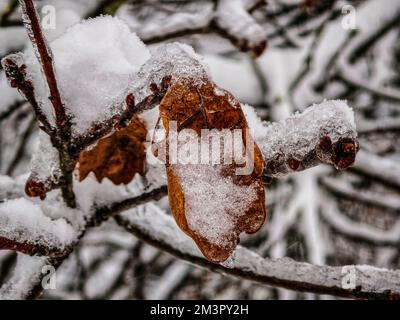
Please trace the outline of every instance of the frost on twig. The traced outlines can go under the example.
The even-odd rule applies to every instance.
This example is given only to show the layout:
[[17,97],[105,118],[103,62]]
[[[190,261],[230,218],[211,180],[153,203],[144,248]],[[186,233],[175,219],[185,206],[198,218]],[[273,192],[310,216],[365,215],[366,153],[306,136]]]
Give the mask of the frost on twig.
[[49,136],[43,132],[39,132],[39,139],[38,146],[31,160],[31,173],[25,187],[26,194],[31,197],[40,197],[43,201],[46,197],[46,193],[58,187],[61,187],[62,181],[62,172],[60,168],[59,154],[52,144]]

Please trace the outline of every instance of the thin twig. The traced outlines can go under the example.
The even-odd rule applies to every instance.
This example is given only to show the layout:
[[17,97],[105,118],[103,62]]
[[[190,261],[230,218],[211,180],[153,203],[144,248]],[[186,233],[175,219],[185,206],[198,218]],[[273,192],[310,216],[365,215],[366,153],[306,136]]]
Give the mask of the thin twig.
[[[31,105],[35,113],[38,122],[41,129],[51,136],[54,134],[54,130],[48,120],[46,116],[43,112],[41,107],[36,99],[34,87],[32,83],[28,78],[27,73],[27,68],[25,63],[24,63],[22,55],[18,54],[13,54],[6,57],[2,60],[2,64],[4,68],[7,77],[10,83],[11,87],[16,88],[20,91],[25,98]],[[15,110],[24,105],[18,103],[14,105]],[[11,114],[14,110],[12,107],[10,111]],[[4,117],[6,117],[10,114],[7,112]]]
[[50,92],[50,96],[49,98],[53,106],[56,118],[56,122],[59,129],[64,129],[68,122],[68,118],[62,102],[61,97],[57,83],[53,62],[53,57],[51,51],[43,34],[38,14],[35,7],[33,0],[19,0],[23,10],[24,16],[24,23],[28,33],[28,35],[35,49],[37,49],[38,55]]
[[50,91],[50,95],[49,99],[51,102],[55,113],[56,123],[58,130],[57,135],[50,135],[52,143],[57,149],[59,153],[60,164],[60,168],[63,174],[62,178],[61,189],[62,195],[67,205],[72,208],[76,207],[75,195],[73,189],[73,180],[72,175],[75,165],[75,160],[71,158],[69,153],[71,141],[71,123],[66,111],[65,107],[62,102],[60,92],[57,83],[53,62],[53,56],[42,31],[38,13],[32,0],[19,0],[23,11],[23,21],[30,39],[34,48],[37,52],[37,57],[40,63]]

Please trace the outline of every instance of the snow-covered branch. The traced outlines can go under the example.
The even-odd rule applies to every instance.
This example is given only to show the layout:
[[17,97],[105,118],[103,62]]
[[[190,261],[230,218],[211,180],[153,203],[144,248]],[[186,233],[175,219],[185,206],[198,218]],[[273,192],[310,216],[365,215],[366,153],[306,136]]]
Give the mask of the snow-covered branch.
[[391,246],[398,247],[400,244],[400,223],[398,222],[389,230],[383,230],[363,224],[363,223],[353,221],[349,218],[342,215],[337,205],[333,201],[329,200],[325,210],[323,212],[323,219],[326,220],[330,227],[352,239],[381,246]]
[[400,166],[398,162],[389,158],[384,158],[372,153],[362,150],[358,154],[356,163],[352,169],[365,175],[386,183],[397,188],[400,188]]
[[305,170],[321,163],[334,165],[337,169],[342,170],[353,164],[359,148],[358,144],[353,112],[344,101],[326,101],[320,104],[311,106],[302,113],[296,114],[281,122],[269,124],[265,123],[261,124],[251,116],[251,111],[248,112],[249,124],[255,133],[255,138],[262,150],[266,164],[265,175],[272,177],[280,177],[292,172]]
[[333,178],[329,177],[325,177],[320,180],[322,186],[326,188],[334,195],[347,199],[370,205],[377,207],[383,208],[387,210],[395,211],[400,208],[400,199],[395,195],[388,193],[383,193],[373,192],[366,190],[358,190],[351,185],[351,183],[338,179]]
[[176,225],[171,216],[166,215],[157,206],[150,204],[132,211],[125,215],[115,217],[118,223],[141,239],[179,258],[214,271],[259,282],[267,285],[276,286],[298,291],[326,294],[350,298],[371,299],[400,299],[400,271],[394,271],[365,266],[346,266],[353,269],[355,273],[356,284],[354,288],[346,288],[342,282],[346,273],[342,267],[319,266],[298,262],[288,258],[279,259],[275,260],[261,257],[255,253],[239,245],[232,259],[227,265],[214,264],[204,259],[192,241],[186,236],[178,231]]
[[236,44],[243,52],[251,51],[256,57],[261,55],[265,50],[267,43],[267,33],[264,27],[257,23],[245,7],[243,0],[220,0],[218,4],[216,13],[217,15],[216,22],[219,27],[226,31],[229,36],[233,38],[232,42]]
[[[8,75],[11,83],[19,83],[18,87],[29,93],[39,119],[51,137],[50,141],[60,155],[58,161],[56,151],[52,157],[44,156],[54,149],[46,143],[46,139],[40,139],[39,155],[33,158],[33,173],[27,184],[28,195],[44,198],[47,192],[55,188],[61,188],[68,200],[73,193],[71,187],[71,173],[81,152],[112,132],[128,123],[134,115],[155,107],[163,98],[172,83],[191,79],[198,83],[211,80],[208,70],[201,58],[188,46],[176,43],[161,46],[151,55],[140,40],[128,30],[127,26],[120,20],[109,17],[103,17],[79,24],[69,29],[66,33],[48,46],[44,43],[39,61],[45,60],[42,56],[52,56],[48,52],[54,52],[55,56],[54,67],[57,71],[59,86],[63,93],[64,106],[71,121],[71,132],[56,139],[50,130],[53,122],[46,93],[37,64],[31,57],[20,54],[7,57],[3,61],[3,65],[9,70]],[[284,175],[292,171],[300,171],[316,165],[322,162],[332,164],[339,169],[344,169],[353,163],[358,147],[352,113],[344,102],[327,102],[310,108],[302,115],[297,115],[281,123],[268,126],[249,122],[256,132],[256,140],[262,149],[266,164],[265,176],[272,177]],[[228,6],[230,10],[223,10],[223,22],[233,28],[232,16],[225,14],[232,11],[239,15],[244,15],[241,0],[234,3],[222,1],[218,4],[223,7]],[[104,33],[109,37],[106,48],[100,48],[98,42],[94,43],[91,35],[94,29],[97,32],[106,26],[113,32]],[[104,77],[115,79],[115,87],[110,87],[103,82]],[[75,79],[75,70],[82,72],[89,79]],[[97,48],[98,59],[88,65],[87,60],[93,60],[93,47]],[[129,47],[121,46],[120,38],[130,42]],[[76,37],[82,38],[81,48],[76,48]],[[40,29],[36,32],[30,32],[42,40]],[[52,59],[49,67],[50,75],[54,75]],[[52,77],[43,72],[47,77],[50,89]],[[93,88],[87,84],[93,82],[93,75],[96,75]],[[41,42],[37,40],[33,45],[38,47]],[[84,98],[82,94],[82,87],[86,88]],[[55,123],[59,122],[56,111]],[[42,70],[47,66],[41,62]],[[113,49],[108,48],[113,43]],[[34,79],[28,81],[24,78]]]
[[0,249],[18,251],[26,254],[33,255],[37,254],[51,257],[64,254],[64,252],[73,242],[76,237],[76,233],[73,228],[65,219],[61,218],[54,220],[44,214],[42,208],[28,200],[21,198],[22,199],[9,200],[0,204],[0,223],[1,227],[0,234]]
[[[264,27],[260,25],[252,15],[253,12],[266,5],[265,1],[220,0],[215,3],[214,1],[208,1],[181,3],[179,5],[179,10],[175,10],[177,5],[176,3],[159,3],[155,2],[134,4],[124,6],[118,11],[118,15],[129,23],[130,28],[137,33],[144,42],[148,44],[157,43],[185,36],[197,34],[215,34],[228,40],[243,52],[250,52],[257,57],[261,55],[266,48],[267,40],[267,33]],[[150,19],[146,19],[146,12],[150,9],[154,11]]]

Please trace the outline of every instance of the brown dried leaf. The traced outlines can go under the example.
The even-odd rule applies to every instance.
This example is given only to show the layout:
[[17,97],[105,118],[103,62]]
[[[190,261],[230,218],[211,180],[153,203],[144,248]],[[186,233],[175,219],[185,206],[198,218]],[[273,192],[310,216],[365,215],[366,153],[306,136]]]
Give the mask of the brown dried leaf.
[[94,172],[97,179],[100,183],[104,178],[110,179],[115,185],[126,184],[132,181],[136,173],[143,175],[145,168],[145,147],[144,143],[146,139],[147,131],[145,126],[138,117],[135,117],[126,128],[117,131],[108,137],[100,140],[94,147],[89,150],[82,152],[79,159],[77,168],[78,168],[80,181],[84,180],[90,172]]
[[[206,258],[211,261],[218,262],[226,261],[239,243],[240,232],[253,233],[258,231],[264,223],[266,214],[265,203],[265,193],[262,178],[264,163],[261,152],[253,139],[247,142],[245,133],[242,137],[243,145],[254,144],[254,171],[248,175],[236,175],[236,169],[242,166],[236,163],[215,165],[203,164],[166,164],[168,180],[168,186],[170,206],[176,221],[180,228],[193,239]],[[176,121],[178,132],[184,129],[193,129],[200,137],[201,129],[238,129],[247,130],[248,126],[240,105],[231,94],[216,87],[212,82],[206,81],[200,84],[190,80],[185,80],[172,85],[172,86],[160,104],[160,115],[167,132],[167,140],[170,133],[169,128],[170,121]],[[182,170],[190,175],[197,170],[200,166],[208,166],[208,170],[214,174],[218,170],[221,174],[218,179],[243,189],[244,191],[223,198],[232,200],[231,204],[224,202],[221,198],[211,194],[201,206],[194,213],[199,216],[211,214],[206,210],[212,210],[210,222],[206,222],[214,234],[207,231],[203,232],[190,223],[189,211],[193,209],[193,198],[204,197],[200,190],[195,194],[187,194],[182,176]],[[213,221],[227,219],[232,219],[233,228],[217,228],[213,231]],[[196,183],[207,180],[209,176],[195,176],[193,186],[197,188]],[[244,203],[247,203],[239,215],[234,211]],[[221,209],[221,203],[228,204]],[[254,198],[249,198],[251,193]]]

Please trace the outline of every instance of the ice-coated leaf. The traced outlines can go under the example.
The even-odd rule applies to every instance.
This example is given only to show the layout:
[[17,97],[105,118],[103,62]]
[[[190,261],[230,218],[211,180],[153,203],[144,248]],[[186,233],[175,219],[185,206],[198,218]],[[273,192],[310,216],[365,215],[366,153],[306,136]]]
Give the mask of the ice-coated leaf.
[[[192,237],[207,259],[217,262],[225,261],[232,253],[239,241],[239,237],[242,232],[253,233],[260,229],[265,219],[265,198],[263,182],[261,178],[264,166],[261,153],[251,136],[245,134],[248,126],[240,105],[231,94],[218,88],[210,81],[199,84],[189,79],[179,79],[171,88],[160,105],[160,113],[167,132],[167,142],[173,134],[170,127],[171,123],[176,122],[177,133],[181,133],[185,129],[191,129],[195,136],[187,141],[178,140],[177,146],[178,154],[183,150],[188,150],[187,162],[182,161],[182,157],[178,156],[175,163],[173,159],[173,150],[169,141],[166,153],[169,197],[171,209],[178,224],[182,230]],[[211,132],[218,132],[216,137],[221,144],[221,148],[214,147],[213,143],[206,145],[208,149],[199,151],[191,148],[190,144],[199,145],[202,139],[211,138]],[[224,155],[226,151],[245,156],[242,164],[234,157],[225,162]],[[232,140],[219,140],[224,131],[231,133]],[[251,162],[252,168],[242,175],[236,170],[247,166]],[[247,146],[254,146],[251,155],[245,151]],[[213,129],[207,136],[203,136],[206,129]],[[234,136],[234,130],[239,130],[240,135]],[[203,155],[208,156],[208,161],[204,161]],[[189,142],[189,148],[184,146]]]

